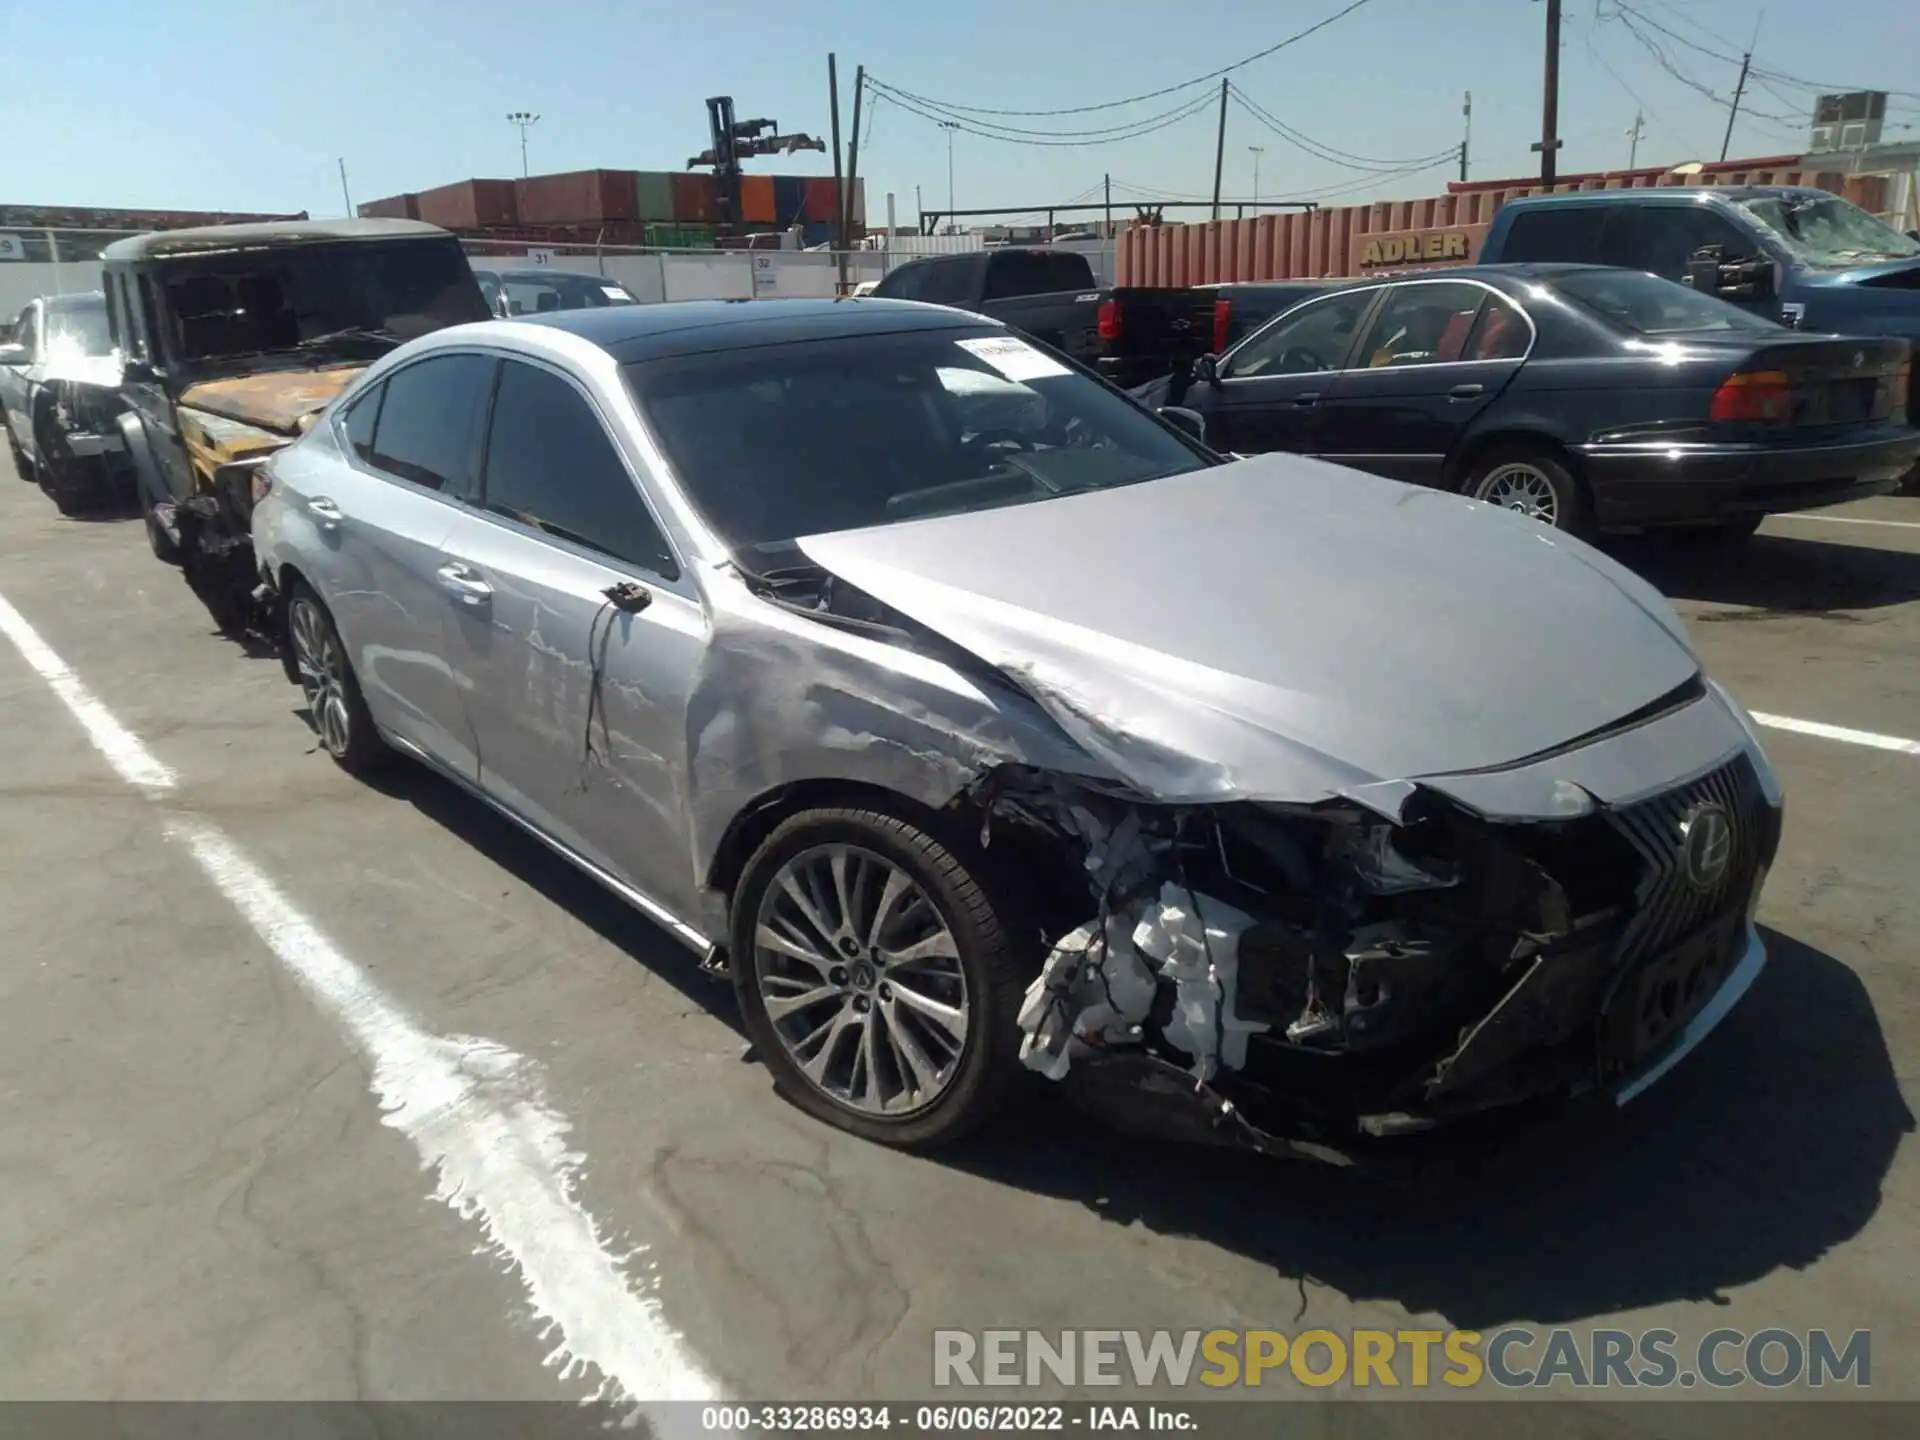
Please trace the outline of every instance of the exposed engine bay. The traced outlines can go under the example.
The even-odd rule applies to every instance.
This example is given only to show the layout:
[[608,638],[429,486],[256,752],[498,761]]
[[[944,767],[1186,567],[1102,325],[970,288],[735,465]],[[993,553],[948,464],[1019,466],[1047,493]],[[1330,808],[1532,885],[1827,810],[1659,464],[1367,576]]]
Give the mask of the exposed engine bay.
[[[1564,823],[1496,827],[1435,793],[1420,790],[1398,826],[1352,804],[1165,807],[1034,772],[999,770],[977,792],[984,844],[1072,854],[1094,911],[1057,934],[1020,1011],[1022,1061],[1122,1128],[1344,1162],[1355,1140],[1418,1131],[1479,1110],[1594,1088],[1659,1052],[1726,976],[1743,930],[1747,903],[1775,843],[1744,757],[1680,795],[1657,798],[1655,816],[1595,815]],[[1654,855],[1660,823],[1701,800],[1733,819],[1727,867],[1707,891],[1677,883],[1672,867]],[[1044,874],[1047,862],[1022,856],[1023,873]]]

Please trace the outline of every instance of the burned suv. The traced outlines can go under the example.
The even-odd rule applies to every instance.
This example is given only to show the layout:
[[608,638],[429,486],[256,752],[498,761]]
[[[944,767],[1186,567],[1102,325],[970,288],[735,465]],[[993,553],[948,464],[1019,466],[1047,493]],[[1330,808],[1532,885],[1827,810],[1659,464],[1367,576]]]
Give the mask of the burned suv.
[[104,282],[114,343],[125,358],[121,389],[128,410],[119,417],[151,545],[159,558],[177,564],[224,632],[241,633],[259,620],[249,529],[253,467],[305,431],[325,406],[367,365],[403,342],[447,326],[488,318],[488,309],[458,241],[446,232],[420,222],[382,219],[258,223],[157,232],[114,243],[104,253]]

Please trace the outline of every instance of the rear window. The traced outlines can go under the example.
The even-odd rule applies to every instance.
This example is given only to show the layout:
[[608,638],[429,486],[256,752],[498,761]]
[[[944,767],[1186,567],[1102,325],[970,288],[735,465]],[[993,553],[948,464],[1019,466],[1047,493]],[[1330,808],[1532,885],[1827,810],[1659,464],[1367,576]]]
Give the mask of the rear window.
[[1609,209],[1589,205],[1519,211],[1513,217],[1499,256],[1501,262],[1601,263],[1599,239]]
[[1090,264],[1084,256],[1071,252],[1009,251],[992,255],[988,262],[985,300],[1097,288]]
[[1640,272],[1611,269],[1596,270],[1558,276],[1550,281],[1554,289],[1622,331],[1641,336],[1666,336],[1686,333],[1779,330],[1779,326],[1717,298],[1700,294],[1685,286]]

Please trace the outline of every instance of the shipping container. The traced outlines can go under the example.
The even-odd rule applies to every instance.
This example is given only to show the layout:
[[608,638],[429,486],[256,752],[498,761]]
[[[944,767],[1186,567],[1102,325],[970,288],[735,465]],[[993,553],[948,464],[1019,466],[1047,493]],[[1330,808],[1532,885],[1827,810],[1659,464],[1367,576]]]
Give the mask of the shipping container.
[[515,182],[518,220],[526,224],[576,224],[637,219],[636,198],[636,175],[634,171],[596,169],[523,178]]
[[712,225],[717,219],[717,200],[715,180],[711,174],[691,172],[677,172],[670,176],[673,203],[672,218],[677,221]]
[[396,218],[416,220],[420,218],[419,195],[410,192],[399,195],[385,197],[360,204],[357,208],[359,216],[363,218]]
[[805,197],[802,218],[807,222],[837,222],[839,185],[832,177],[816,177],[807,179],[805,183]]
[[834,220],[818,220],[806,222],[802,234],[802,245],[808,248],[823,245],[831,245],[836,238],[837,224]]
[[808,186],[807,177],[777,176],[773,180],[775,195],[775,207],[774,222],[783,228],[804,219]]
[[775,181],[772,176],[760,175],[742,175],[741,180],[741,203],[739,219],[747,224],[774,224],[776,217]]
[[716,247],[715,228],[709,225],[675,223],[671,224],[651,224],[646,227],[646,244],[654,248],[673,249],[712,249]]
[[643,221],[668,221],[674,217],[672,178],[667,172],[639,172],[635,175],[637,217]]
[[487,179],[470,179],[418,193],[419,218],[447,229],[470,230],[514,225],[517,221],[515,182],[511,180]]

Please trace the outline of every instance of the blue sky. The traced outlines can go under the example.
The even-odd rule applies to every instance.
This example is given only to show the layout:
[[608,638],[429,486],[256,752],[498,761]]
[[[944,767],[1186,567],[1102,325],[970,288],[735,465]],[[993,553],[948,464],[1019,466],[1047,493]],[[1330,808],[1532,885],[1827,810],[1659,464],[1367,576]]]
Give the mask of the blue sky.
[[[845,104],[858,63],[895,88],[957,104],[1028,111],[1097,104],[1201,76],[1326,17],[1349,0],[604,0],[326,0],[91,1],[82,7],[0,0],[0,41],[10,61],[0,103],[0,132],[9,136],[0,203],[343,212],[336,160],[344,157],[355,201],[475,175],[518,174],[517,135],[504,113],[522,107],[543,115],[531,136],[532,169],[676,169],[705,145],[705,96],[731,92],[742,112],[826,136],[826,52],[839,52]],[[1538,130],[1544,5],[1534,0],[1370,0],[1317,35],[1235,73],[1235,82],[1273,117],[1348,154],[1396,160],[1432,154],[1459,141],[1462,91],[1474,93],[1473,175],[1526,173]],[[1920,91],[1920,23],[1912,0],[1842,0],[1824,5],[1752,0],[1627,0],[1681,79],[1630,33],[1609,0],[1567,0],[1562,69],[1562,170],[1624,166],[1635,109],[1645,112],[1641,164],[1715,156],[1727,111],[1687,82],[1729,94],[1735,70],[1652,30],[1647,21],[1724,53],[1743,50],[1759,20],[1757,63],[1812,82]],[[1215,115],[1210,107],[1157,133],[1094,146],[1046,148],[954,134],[954,189],[959,206],[1063,202],[1115,177],[1117,198],[1139,190],[1204,195],[1212,185]],[[1265,197],[1351,186],[1350,200],[1438,193],[1454,166],[1386,177],[1307,155],[1235,106],[1227,124],[1226,192],[1249,192],[1256,144]],[[882,98],[862,150],[871,221],[879,223],[888,189],[910,220],[918,184],[930,208],[947,197],[947,137],[932,123]],[[1001,123],[1056,132],[1145,119],[1205,93],[1197,89],[1121,109]],[[1754,117],[1735,131],[1734,156],[1799,150],[1805,129]],[[1779,82],[1748,95],[1756,112],[1801,114],[1809,94]],[[828,174],[827,155],[757,162],[760,170]],[[1920,97],[1895,98],[1905,136],[1920,138]]]

